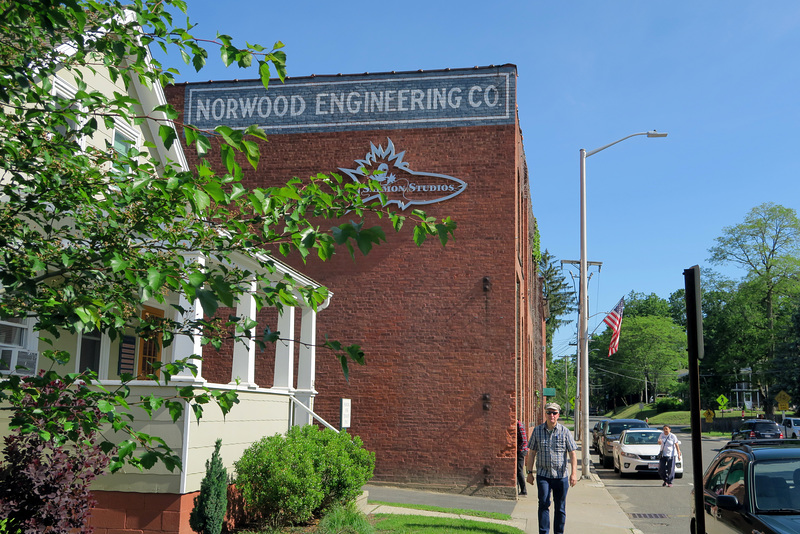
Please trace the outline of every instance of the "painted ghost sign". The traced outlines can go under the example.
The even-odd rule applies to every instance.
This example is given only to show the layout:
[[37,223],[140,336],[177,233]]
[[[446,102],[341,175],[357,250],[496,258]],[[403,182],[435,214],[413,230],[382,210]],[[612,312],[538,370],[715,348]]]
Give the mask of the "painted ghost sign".
[[289,78],[283,83],[275,80],[266,91],[258,80],[217,82],[187,85],[185,96],[185,121],[197,127],[209,130],[219,125],[242,129],[255,123],[268,133],[298,133],[311,132],[507,124],[515,123],[516,66],[510,65],[470,69],[449,69],[445,71],[414,72]]
[[339,168],[356,182],[365,182],[368,177],[380,183],[381,190],[364,190],[365,201],[378,199],[381,192],[386,196],[386,205],[395,204],[402,210],[414,205],[424,205],[443,201],[455,197],[464,191],[468,185],[463,180],[442,174],[423,172],[412,170],[404,159],[405,151],[397,152],[391,139],[387,139],[386,147],[370,144],[371,149],[364,158],[355,160],[355,169]]

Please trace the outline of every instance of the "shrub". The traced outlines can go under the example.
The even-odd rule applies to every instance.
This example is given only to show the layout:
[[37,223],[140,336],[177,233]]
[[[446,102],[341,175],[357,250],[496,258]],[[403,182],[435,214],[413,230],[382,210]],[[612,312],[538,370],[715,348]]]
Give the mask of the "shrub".
[[86,526],[93,500],[89,491],[90,482],[104,471],[108,463],[108,458],[100,449],[88,443],[70,447],[56,446],[50,441],[44,441],[36,434],[14,434],[6,437],[4,452],[6,460],[0,471],[0,516],[7,518],[8,531],[27,534],[50,533],[91,532],[91,528]]
[[374,467],[374,453],[365,449],[359,436],[352,437],[343,431],[338,433],[327,428],[320,430],[315,426],[308,425],[304,427],[296,427],[288,434],[295,439],[307,439],[315,442],[317,451],[314,455],[315,470],[321,476],[322,488],[324,496],[317,511],[322,512],[336,505],[343,505],[356,499],[362,492],[362,486],[372,478]]
[[337,505],[353,501],[361,492],[361,487],[371,478],[374,467],[374,453],[364,450],[361,441],[358,437],[353,438],[344,432],[338,433],[329,429],[320,431],[316,426],[292,427],[285,437],[278,435],[265,438],[250,446],[236,464],[236,484],[245,502],[246,509],[253,519],[263,521],[272,526],[309,521],[314,515]]
[[194,500],[194,506],[190,515],[190,527],[196,532],[203,534],[220,534],[223,527],[227,506],[228,476],[220,455],[222,440],[218,439],[211,457],[206,463],[206,473],[201,483],[200,493]]
[[[80,424],[89,411],[99,418],[98,409],[78,401],[70,405],[64,394],[68,386],[62,381],[53,381],[41,390],[42,396],[34,397],[28,392],[19,399],[20,406],[34,408],[33,415],[24,427],[15,429],[5,438],[3,451],[4,461],[0,468],[0,516],[6,520],[0,527],[0,532],[8,531],[18,534],[93,532],[86,524],[94,501],[89,490],[91,482],[106,470],[110,457],[100,448],[95,431]],[[72,444],[67,445],[55,441],[45,428],[47,421],[46,407],[64,408],[58,423],[71,437]]]
[[263,438],[250,446],[244,453],[241,459],[235,463],[237,488],[241,491],[247,511],[253,519],[263,521],[272,526],[308,521],[322,500],[321,479],[314,471],[313,454],[313,443],[287,439],[280,435]]
[[673,397],[660,398],[662,399],[657,400],[656,405],[656,412],[661,413],[669,411],[678,411],[683,410],[683,402],[681,399]]

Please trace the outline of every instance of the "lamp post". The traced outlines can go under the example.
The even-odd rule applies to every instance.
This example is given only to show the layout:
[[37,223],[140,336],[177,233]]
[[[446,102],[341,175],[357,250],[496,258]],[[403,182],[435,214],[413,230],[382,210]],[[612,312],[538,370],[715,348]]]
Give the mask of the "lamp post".
[[588,335],[587,260],[586,229],[586,196],[585,163],[586,158],[614,145],[632,137],[645,135],[649,138],[667,137],[668,133],[661,133],[654,130],[645,132],[634,133],[604,146],[587,152],[585,149],[580,149],[580,268],[579,297],[579,335],[580,379],[580,437],[582,445],[582,477],[588,478],[590,474],[589,467],[589,441],[588,437],[589,427],[589,380]]

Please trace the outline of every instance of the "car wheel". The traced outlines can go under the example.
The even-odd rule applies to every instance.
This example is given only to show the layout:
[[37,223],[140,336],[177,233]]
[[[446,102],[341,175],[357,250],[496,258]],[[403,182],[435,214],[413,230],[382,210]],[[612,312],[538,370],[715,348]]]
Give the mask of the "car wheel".
[[620,472],[620,468],[618,462],[617,464],[616,458],[615,461],[613,463],[613,468],[615,472]]
[[676,480],[677,479],[683,478],[683,473],[676,473],[675,476]]
[[603,455],[602,460],[604,469],[605,468],[611,468],[613,463],[613,458],[611,458],[607,455]]
[[690,522],[690,532],[691,534],[695,534],[696,530],[695,519],[693,518]]

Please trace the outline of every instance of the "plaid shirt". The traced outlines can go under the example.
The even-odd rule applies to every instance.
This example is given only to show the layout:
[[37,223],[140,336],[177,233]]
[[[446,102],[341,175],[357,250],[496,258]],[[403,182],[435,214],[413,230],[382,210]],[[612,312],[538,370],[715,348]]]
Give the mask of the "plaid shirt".
[[528,449],[528,444],[527,435],[526,431],[522,422],[517,421],[517,442],[518,452],[523,453],[527,453]]
[[528,447],[536,453],[537,476],[548,478],[565,478],[567,474],[567,469],[569,462],[569,453],[576,450],[577,446],[569,430],[558,422],[552,431],[548,430],[545,422],[532,429]]

